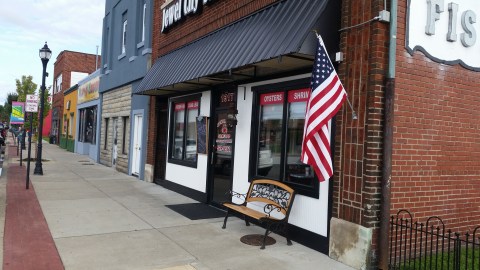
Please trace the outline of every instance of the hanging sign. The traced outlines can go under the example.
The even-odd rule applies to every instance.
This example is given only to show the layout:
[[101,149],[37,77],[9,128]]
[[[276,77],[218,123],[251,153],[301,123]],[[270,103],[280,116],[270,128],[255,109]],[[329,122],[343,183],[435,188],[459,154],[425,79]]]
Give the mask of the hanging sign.
[[24,108],[25,104],[22,102],[17,102],[13,101],[12,104],[12,112],[10,118],[10,124],[24,124]]
[[429,58],[437,62],[453,65],[459,64],[471,70],[480,71],[480,40],[477,40],[477,30],[480,30],[477,21],[477,15],[480,15],[480,1],[462,0],[457,0],[453,2],[441,0],[427,0],[421,1],[413,0],[409,0],[408,5],[407,28],[407,41],[406,47],[411,55],[417,50],[421,51]]
[[25,112],[38,112],[38,96],[36,95],[26,95],[26,101]]

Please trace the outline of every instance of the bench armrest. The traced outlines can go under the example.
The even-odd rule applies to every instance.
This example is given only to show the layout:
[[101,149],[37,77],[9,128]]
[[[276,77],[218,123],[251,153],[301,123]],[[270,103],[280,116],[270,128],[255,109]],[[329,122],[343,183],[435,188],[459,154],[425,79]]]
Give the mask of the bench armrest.
[[246,194],[243,194],[233,191],[234,190],[230,190],[226,192],[226,196],[227,195],[229,194],[232,198],[236,198],[243,199],[244,203],[246,199]]
[[264,212],[270,217],[272,212],[274,211],[281,212],[283,209],[286,213],[287,211],[287,209],[283,207],[278,206],[273,204],[266,204],[264,207]]

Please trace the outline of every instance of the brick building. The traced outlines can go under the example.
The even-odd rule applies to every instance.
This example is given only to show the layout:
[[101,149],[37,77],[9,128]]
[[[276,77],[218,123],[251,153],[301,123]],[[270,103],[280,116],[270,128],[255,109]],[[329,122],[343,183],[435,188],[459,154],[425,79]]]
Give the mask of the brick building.
[[63,125],[64,95],[64,91],[65,91],[79,82],[78,81],[95,71],[100,64],[100,56],[78,52],[65,50],[58,55],[54,65],[53,90],[52,113],[52,121],[51,134],[55,136],[56,145],[60,143],[60,136]]
[[[231,188],[243,192],[252,178],[267,178],[283,181],[299,191],[290,218],[293,240],[318,250],[358,269],[386,269],[385,255],[388,251],[388,218],[402,209],[408,209],[416,219],[424,221],[431,216],[441,216],[450,229],[468,231],[480,224],[478,191],[480,150],[478,112],[479,98],[475,91],[480,82],[479,42],[475,39],[474,15],[480,13],[480,4],[467,0],[443,5],[443,1],[372,0],[362,1],[224,0],[193,4],[186,9],[178,8],[178,1],[155,0],[154,7],[152,57],[153,66],[133,93],[151,95],[146,166],[151,168],[151,176],[157,183],[201,201],[216,205],[225,198],[219,194]],[[290,100],[288,95],[298,93],[309,87],[316,42],[313,29],[321,34],[347,92],[349,100],[358,119],[354,119],[350,108],[346,103],[334,119],[332,141],[334,174],[332,178],[324,182],[304,170],[306,166],[297,162],[304,100]],[[207,155],[195,153],[197,139],[193,131],[196,116],[207,117],[210,126]],[[282,99],[278,102],[266,102],[261,100],[273,100],[273,94]]]

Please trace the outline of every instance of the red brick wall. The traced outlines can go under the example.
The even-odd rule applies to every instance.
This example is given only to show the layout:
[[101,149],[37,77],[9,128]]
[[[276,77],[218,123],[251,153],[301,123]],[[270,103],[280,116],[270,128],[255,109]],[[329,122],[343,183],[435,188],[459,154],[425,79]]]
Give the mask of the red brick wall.
[[199,15],[189,16],[182,22],[171,27],[168,33],[161,33],[162,21],[162,12],[161,7],[165,1],[163,0],[155,0],[154,7],[152,59],[157,59],[158,57],[209,33],[215,30],[250,14],[272,3],[276,2],[276,0],[218,0],[209,5],[203,7],[203,12]]
[[[70,83],[71,77],[71,72],[82,72],[90,74],[96,70],[95,64],[97,56],[96,55],[77,52],[69,51],[63,51],[58,55],[54,65],[54,72],[52,80],[52,85],[56,84],[55,83],[55,79],[62,73],[62,89],[55,94],[53,94],[52,108],[57,107],[59,112],[59,117],[62,117],[63,111],[63,105],[64,101],[63,96],[63,92],[71,87]],[[101,58],[102,57],[98,56],[98,67],[102,66],[100,65]],[[60,118],[60,124],[64,123],[63,122],[62,118]],[[57,137],[57,144],[59,141]]]
[[158,108],[156,100],[157,100],[156,96],[150,96],[150,100],[149,105],[150,103],[149,112],[149,118],[147,140],[147,152],[146,163],[148,164],[152,164],[152,166],[155,162],[156,147],[157,137],[157,121]]
[[479,137],[480,123],[480,114],[478,109],[480,104],[479,86],[480,82],[480,73],[468,70],[458,65],[453,66],[435,63],[420,52],[415,52],[412,57],[405,49],[405,36],[406,0],[401,0],[399,10],[399,22],[397,49],[397,69],[394,132],[394,143],[392,177],[392,214],[401,209],[409,209],[415,217],[424,222],[428,216],[440,216],[448,228],[465,231],[480,224],[480,141]]
[[[62,74],[62,89],[58,93],[54,95],[53,102],[53,107],[63,107],[63,92],[71,87],[70,83],[71,77],[71,72],[82,72],[90,74],[96,70],[95,64],[96,62],[96,55],[77,52],[67,51],[62,51],[58,56],[54,65],[54,75],[52,79],[54,85],[56,77]],[[98,66],[100,66],[100,58],[102,57],[98,56]]]
[[[339,65],[338,72],[354,108],[358,116],[358,120],[352,120],[351,110],[346,102],[336,119],[335,153],[334,157],[335,171],[333,186],[333,216],[342,219],[370,228],[378,228],[378,222],[380,199],[380,187],[382,168],[382,132],[384,80],[387,68],[388,36],[388,24],[377,22],[372,22],[362,26],[342,31],[340,47],[345,56],[345,61]],[[356,25],[367,21],[378,15],[379,11],[383,9],[383,1],[379,0],[370,1],[362,0],[342,0],[342,28]]]

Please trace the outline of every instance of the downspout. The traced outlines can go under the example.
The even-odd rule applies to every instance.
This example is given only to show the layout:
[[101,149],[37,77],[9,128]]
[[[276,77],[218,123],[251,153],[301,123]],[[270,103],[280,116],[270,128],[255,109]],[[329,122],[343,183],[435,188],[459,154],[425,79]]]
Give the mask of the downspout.
[[390,23],[389,51],[388,58],[388,71],[386,79],[384,102],[384,121],[383,144],[383,163],[382,168],[381,191],[380,224],[378,239],[379,263],[379,269],[385,270],[388,269],[389,259],[389,227],[390,213],[391,197],[390,199],[391,189],[392,159],[393,139],[393,125],[394,109],[395,87],[396,44],[397,26],[397,10],[398,0],[391,0]]

